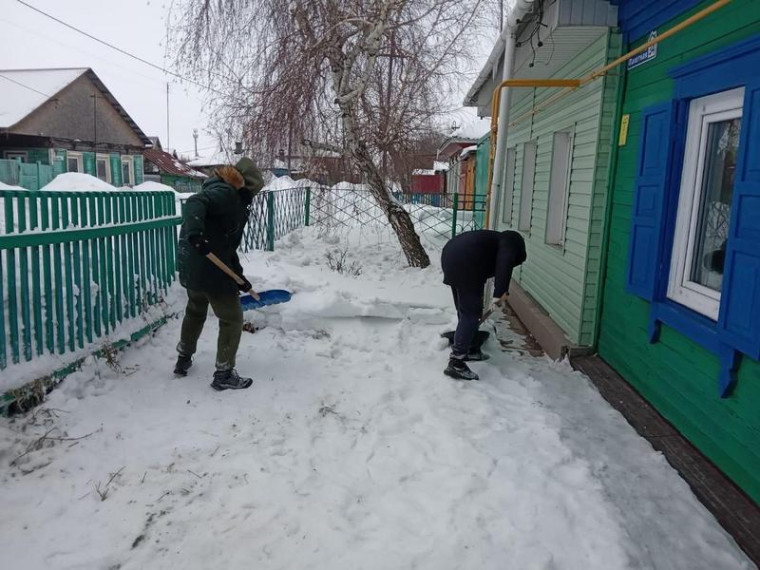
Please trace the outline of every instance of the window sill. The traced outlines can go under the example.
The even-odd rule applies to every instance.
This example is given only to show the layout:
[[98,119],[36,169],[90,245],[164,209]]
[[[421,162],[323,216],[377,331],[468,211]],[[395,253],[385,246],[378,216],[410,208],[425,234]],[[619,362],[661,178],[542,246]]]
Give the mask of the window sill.
[[732,347],[722,342],[718,334],[716,322],[682,305],[670,300],[660,302],[654,301],[651,306],[649,332],[649,343],[655,343],[659,342],[661,327],[664,324],[693,341],[718,358],[721,366],[719,378],[719,392],[721,398],[729,397],[736,383],[736,376],[740,361],[740,353]]

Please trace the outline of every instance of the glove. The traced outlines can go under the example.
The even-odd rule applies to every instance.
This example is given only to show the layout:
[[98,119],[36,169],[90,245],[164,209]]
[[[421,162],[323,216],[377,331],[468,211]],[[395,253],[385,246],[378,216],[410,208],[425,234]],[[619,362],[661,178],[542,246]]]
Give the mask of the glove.
[[492,307],[496,307],[501,308],[506,300],[508,295],[508,293],[506,293],[502,296],[497,298],[493,298],[492,303]]
[[197,235],[194,235],[187,238],[189,243],[194,247],[199,254],[205,256],[211,252],[210,246],[208,242],[201,233]]
[[241,276],[241,277],[243,281],[242,283],[238,285],[239,290],[244,293],[247,293],[253,289],[252,284],[243,276]]

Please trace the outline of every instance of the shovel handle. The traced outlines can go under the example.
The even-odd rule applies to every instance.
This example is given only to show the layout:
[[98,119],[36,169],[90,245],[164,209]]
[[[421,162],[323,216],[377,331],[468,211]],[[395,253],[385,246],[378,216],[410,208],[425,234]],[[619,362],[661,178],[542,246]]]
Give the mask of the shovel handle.
[[[243,279],[223,262],[213,253],[209,253],[205,256],[215,265],[236,282],[236,284],[241,285],[244,283]],[[259,300],[258,294],[252,289],[246,292],[251,295],[254,299]]]

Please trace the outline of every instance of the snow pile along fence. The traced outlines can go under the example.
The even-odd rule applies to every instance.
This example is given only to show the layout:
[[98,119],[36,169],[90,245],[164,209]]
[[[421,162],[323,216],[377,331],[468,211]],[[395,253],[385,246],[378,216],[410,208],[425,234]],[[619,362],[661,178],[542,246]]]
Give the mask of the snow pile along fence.
[[[393,196],[409,213],[418,232],[434,237],[449,239],[462,232],[481,229],[486,205],[485,197],[475,196],[463,201],[458,194],[434,193],[394,193]],[[328,227],[387,226],[388,220],[371,192],[364,190],[328,188],[317,188],[307,190],[308,201],[307,214],[311,225]]]
[[[256,249],[274,251],[274,242],[296,229],[306,226],[313,226],[329,228],[378,227],[385,228],[390,224],[371,192],[358,185],[337,185],[333,187],[308,186],[264,191],[256,196],[251,205],[249,222],[245,230],[241,250],[246,252]],[[483,228],[486,197],[471,196],[465,201],[456,194],[434,193],[394,193],[393,198],[408,211],[418,231],[433,237],[449,239],[459,233]]]
[[175,279],[177,228],[182,219],[176,214],[175,195],[171,192],[120,191],[112,192],[43,192],[0,189],[0,369],[8,379],[12,374],[8,367],[50,355],[60,355],[83,352],[103,337],[115,335],[120,327],[132,321],[139,322],[150,307],[160,302]]

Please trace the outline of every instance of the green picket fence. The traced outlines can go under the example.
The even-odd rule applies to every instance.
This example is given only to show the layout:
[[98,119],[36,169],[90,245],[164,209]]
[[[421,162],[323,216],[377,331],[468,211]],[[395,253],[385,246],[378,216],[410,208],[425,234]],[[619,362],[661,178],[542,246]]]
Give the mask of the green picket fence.
[[64,354],[82,349],[116,330],[120,323],[136,318],[151,305],[158,303],[174,280],[177,236],[176,226],[182,221],[176,212],[174,193],[169,192],[49,192],[0,190],[0,369],[47,354]]

